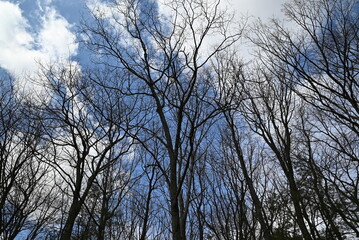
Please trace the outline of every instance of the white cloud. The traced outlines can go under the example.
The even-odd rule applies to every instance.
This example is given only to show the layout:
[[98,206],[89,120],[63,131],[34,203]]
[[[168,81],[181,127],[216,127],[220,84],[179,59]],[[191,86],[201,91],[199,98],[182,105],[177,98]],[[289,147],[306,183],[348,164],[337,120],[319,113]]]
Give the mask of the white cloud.
[[71,26],[54,8],[47,6],[43,12],[43,17],[41,17],[41,29],[32,29],[28,21],[23,15],[19,5],[4,1],[0,1],[0,66],[9,72],[17,78],[20,78],[23,74],[33,76],[37,71],[39,62],[45,64],[56,62],[68,58],[77,54],[77,48],[76,37],[71,31]]
[[24,62],[27,63],[26,58],[30,56],[35,54],[31,49],[34,41],[33,37],[26,31],[27,26],[29,28],[27,20],[22,17],[22,12],[18,6],[8,2],[0,2],[0,66],[12,73],[19,72],[20,70],[19,66]]
[[58,15],[54,9],[50,9],[47,14],[43,18],[43,28],[40,33],[38,37],[39,43],[42,47],[42,51],[52,57],[57,58],[61,58],[67,56],[76,54],[78,45],[75,43],[76,39],[75,35],[69,30],[71,26],[64,18]]
[[263,20],[267,20],[269,18],[276,17],[282,19],[284,18],[284,15],[282,11],[282,4],[288,1],[286,0],[271,0],[273,1],[267,0],[225,0],[224,2],[228,7],[229,9],[233,10],[238,14],[242,14],[250,16],[257,18],[262,18]]

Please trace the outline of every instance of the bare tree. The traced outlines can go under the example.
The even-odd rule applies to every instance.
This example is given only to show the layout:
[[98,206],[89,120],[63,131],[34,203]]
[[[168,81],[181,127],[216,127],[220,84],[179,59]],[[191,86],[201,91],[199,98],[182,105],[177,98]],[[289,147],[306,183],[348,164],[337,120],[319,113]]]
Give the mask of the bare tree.
[[[219,95],[218,96],[217,103],[222,110],[223,117],[225,122],[225,129],[221,130],[222,134],[222,139],[223,148],[232,153],[232,158],[234,158],[229,164],[229,172],[234,171],[234,178],[238,178],[238,174],[243,177],[242,184],[246,184],[253,203],[255,216],[256,220],[260,223],[262,230],[264,239],[271,239],[272,231],[257,190],[256,189],[253,177],[253,164],[257,164],[260,159],[254,159],[254,150],[256,146],[250,142],[248,136],[243,138],[246,134],[243,130],[239,130],[238,125],[244,125],[245,120],[241,116],[241,104],[249,97],[243,92],[247,91],[244,86],[246,80],[244,74],[244,66],[237,58],[236,54],[231,53],[225,55],[220,53],[217,57],[217,61],[213,61],[215,75],[217,79]],[[243,148],[252,148],[252,150],[248,151],[248,155],[245,155]],[[260,173],[261,174],[266,175],[265,171]]]
[[39,121],[29,118],[29,112],[31,112],[31,106],[24,99],[27,97],[22,95],[20,91],[14,87],[14,80],[10,77],[1,79],[0,89],[0,190],[0,237],[7,239],[15,239],[21,232],[25,231],[24,236],[29,239],[32,239],[39,235],[48,222],[53,212],[50,208],[49,200],[53,199],[53,188],[47,184],[49,177],[48,172],[48,168],[42,161],[48,149],[48,144],[42,140],[43,133],[39,127]]
[[359,235],[358,192],[359,181],[358,140],[358,2],[354,0],[329,0],[291,1],[283,6],[287,17],[299,28],[288,31],[279,20],[273,20],[270,24],[256,23],[248,36],[258,51],[253,61],[243,65],[235,48],[244,28],[236,29],[231,15],[220,9],[220,0],[165,0],[161,2],[149,0],[112,0],[89,3],[90,17],[83,22],[80,34],[86,47],[92,51],[92,60],[98,65],[86,71],[72,62],[64,65],[41,66],[42,71],[36,79],[42,96],[22,95],[14,86],[12,80],[0,82],[0,238],[53,239],[175,239],[344,239]]
[[[322,0],[318,1],[292,1],[284,5],[284,10],[288,17],[297,28],[296,32],[287,30],[279,21],[274,21],[270,24],[257,26],[255,36],[251,38],[261,51],[259,60],[274,74],[281,72],[289,74],[280,78],[282,85],[289,89],[305,102],[304,106],[307,110],[300,113],[310,117],[297,116],[302,121],[297,125],[301,132],[297,142],[303,147],[301,152],[296,152],[297,163],[303,177],[309,180],[311,188],[307,189],[316,195],[316,203],[328,229],[327,233],[333,235],[338,239],[342,238],[345,232],[358,235],[357,217],[355,213],[358,197],[358,154],[357,150],[358,138],[358,44],[358,1],[344,1]],[[313,201],[306,206],[314,206]],[[344,202],[347,207],[342,209]]]
[[98,95],[92,91],[94,86],[79,70],[75,65],[71,64],[67,67],[61,69],[54,66],[47,68],[43,68],[42,83],[47,96],[41,104],[37,103],[36,107],[44,119],[42,126],[43,131],[46,131],[46,141],[52,145],[52,157],[47,159],[46,163],[55,171],[53,184],[57,186],[60,192],[66,196],[63,204],[68,203],[70,208],[63,210],[63,219],[60,223],[60,239],[70,239],[74,227],[76,223],[76,219],[83,208],[95,184],[101,182],[106,175],[108,169],[114,165],[118,166],[117,172],[124,175],[132,173],[123,172],[128,169],[121,169],[119,163],[123,161],[131,161],[130,156],[133,141],[126,135],[124,129],[129,121],[127,113],[118,96]]
[[[195,166],[197,161],[196,152],[201,143],[202,136],[210,126],[209,121],[216,115],[217,111],[209,102],[211,90],[205,82],[208,82],[205,67],[214,54],[232,45],[240,37],[239,33],[231,34],[228,28],[231,24],[231,20],[226,13],[219,9],[219,1],[190,1],[170,1],[165,4],[166,8],[170,9],[170,16],[160,16],[157,4],[151,1],[115,1],[104,8],[97,7],[92,11],[93,19],[84,24],[83,29],[89,38],[86,42],[91,49],[100,54],[101,62],[119,73],[119,81],[127,81],[120,90],[128,95],[139,96],[147,102],[147,119],[142,129],[149,138],[156,138],[161,144],[166,153],[161,160],[155,157],[157,167],[161,172],[167,184],[169,198],[173,239],[186,239],[186,223],[191,196],[191,188]],[[212,49],[206,49],[206,43],[214,36],[219,37]],[[146,149],[151,150],[150,144],[143,139],[137,139],[145,145]]]
[[358,84],[357,80],[358,68],[358,21],[357,2],[350,0],[341,1],[325,0],[318,1],[293,1],[284,5],[285,12],[298,28],[298,34],[292,33],[284,28],[279,22],[274,21],[272,26],[266,26],[268,31],[257,31],[255,42],[263,51],[263,60],[274,63],[277,67],[286,71],[291,68],[294,73],[291,86],[303,99],[315,106],[334,120],[358,134]]
[[[289,189],[295,212],[296,221],[305,239],[311,239],[316,236],[316,231],[312,223],[309,218],[305,208],[300,190],[296,177],[296,170],[292,154],[293,142],[293,130],[292,123],[295,112],[295,101],[294,92],[277,80],[279,78],[288,77],[290,76],[282,76],[279,71],[276,76],[266,72],[259,67],[257,74],[258,79],[249,80],[244,83],[244,90],[247,96],[242,106],[242,113],[253,131],[259,135],[273,152],[279,163],[288,183]],[[307,226],[311,227],[308,230]]]

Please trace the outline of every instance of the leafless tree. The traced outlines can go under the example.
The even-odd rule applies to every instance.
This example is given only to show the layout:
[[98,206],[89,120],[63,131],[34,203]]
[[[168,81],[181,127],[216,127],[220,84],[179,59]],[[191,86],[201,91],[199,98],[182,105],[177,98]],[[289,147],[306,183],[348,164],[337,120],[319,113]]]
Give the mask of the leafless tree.
[[42,161],[49,147],[47,143],[41,140],[43,133],[39,127],[39,121],[29,118],[30,106],[26,100],[26,96],[21,95],[21,91],[14,86],[14,79],[8,76],[1,79],[0,88],[0,177],[0,237],[6,239],[14,239],[22,232],[24,232],[24,238],[33,239],[38,236],[51,218],[53,211],[50,207],[49,201],[54,198],[53,188],[47,184],[49,177],[48,173],[49,169]]
[[47,97],[43,98],[41,103],[36,103],[35,109],[42,114],[43,121],[42,128],[46,133],[45,140],[52,145],[51,157],[45,161],[55,171],[53,183],[62,194],[66,196],[61,204],[68,204],[69,208],[62,211],[62,219],[58,224],[60,232],[60,239],[70,239],[78,216],[85,206],[90,194],[94,191],[94,187],[107,187],[103,185],[109,170],[116,164],[116,174],[122,178],[112,184],[126,184],[131,173],[122,168],[122,162],[131,162],[130,152],[133,141],[129,138],[124,129],[129,121],[127,112],[118,95],[112,96],[92,91],[96,89],[89,79],[84,76],[76,66],[71,64],[66,67],[60,67],[52,66],[48,68],[43,67],[43,73],[40,77],[43,89]]
[[[322,0],[318,1],[291,1],[284,5],[284,10],[287,16],[298,29],[290,31],[279,22],[275,20],[269,25],[260,24],[256,26],[255,34],[251,39],[260,49],[260,60],[272,74],[282,72],[288,74],[279,79],[284,87],[289,89],[305,102],[302,112],[295,116],[298,120],[299,137],[295,142],[301,150],[296,152],[295,160],[301,169],[299,173],[305,179],[310,182],[306,189],[316,195],[316,204],[328,228],[327,235],[340,239],[347,232],[358,235],[357,217],[355,213],[358,199],[358,153],[357,149],[358,139],[358,38],[358,1],[344,1]],[[314,205],[313,201],[306,206]],[[345,201],[346,208],[342,208]]]
[[[255,181],[253,175],[254,164],[258,164],[262,159],[254,159],[255,146],[254,142],[250,142],[248,135],[244,137],[247,133],[247,131],[240,130],[238,126],[244,126],[245,121],[241,115],[241,106],[247,99],[253,97],[246,94],[245,83],[246,79],[245,76],[243,63],[237,59],[239,57],[234,53],[228,53],[217,55],[217,61],[213,61],[214,66],[214,70],[218,85],[217,89],[219,93],[217,103],[222,110],[225,125],[225,129],[221,130],[222,134],[222,141],[223,149],[228,149],[223,152],[231,152],[230,154],[226,153],[225,155],[231,155],[232,160],[228,164],[229,168],[227,172],[234,172],[233,178],[243,178],[241,184],[245,184],[251,197],[253,203],[255,216],[261,226],[264,239],[271,239],[272,231],[262,204],[258,191],[256,190]],[[247,156],[242,148],[251,148]],[[264,177],[266,172],[261,172]],[[247,194],[244,191],[243,196]]]
[[257,51],[253,60],[244,64],[235,46],[243,32],[243,28],[236,29],[231,14],[220,9],[220,0],[166,0],[162,2],[149,0],[112,0],[88,4],[90,16],[81,25],[80,34],[86,47],[92,51],[91,59],[95,64],[86,69],[72,62],[40,67],[41,71],[33,82],[38,91],[24,96],[11,81],[0,79],[0,238],[53,239],[175,239],[346,239],[359,234],[358,193],[359,180],[358,141],[358,3],[354,0],[330,0],[290,1],[284,5],[284,12],[297,29],[289,30],[278,20],[254,24],[247,36]]
[[[153,152],[149,142],[144,139],[156,138],[167,153],[159,160],[155,155],[156,165],[165,179],[168,189],[173,239],[186,239],[186,224],[191,197],[191,188],[195,166],[198,160],[196,151],[200,148],[202,137],[210,126],[210,122],[217,113],[217,109],[210,103],[211,94],[212,90],[207,83],[206,65],[215,53],[222,51],[232,45],[239,38],[240,33],[236,32],[232,34],[229,30],[231,20],[226,13],[220,10],[218,1],[168,1],[163,5],[170,10],[170,16],[163,16],[158,13],[158,4],[151,1],[115,1],[104,8],[99,7],[92,10],[93,19],[84,24],[83,29],[87,37],[86,44],[98,54],[101,62],[119,73],[119,81],[127,80],[119,90],[128,95],[139,96],[146,101],[148,111],[142,113],[147,115],[147,120],[142,129],[147,137],[138,140],[142,142],[149,151]],[[218,36],[218,41],[210,48],[206,49],[206,44],[214,36]],[[127,75],[127,79],[120,78]]]

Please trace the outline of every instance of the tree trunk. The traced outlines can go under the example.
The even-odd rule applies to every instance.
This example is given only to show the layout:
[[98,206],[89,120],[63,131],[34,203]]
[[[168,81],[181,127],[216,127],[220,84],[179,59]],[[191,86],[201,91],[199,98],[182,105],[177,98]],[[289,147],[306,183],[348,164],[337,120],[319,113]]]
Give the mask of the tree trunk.
[[81,205],[79,200],[74,200],[70,208],[68,216],[66,220],[66,222],[61,234],[60,240],[70,240],[71,238],[73,227],[76,219],[81,209]]
[[301,197],[298,189],[295,183],[293,176],[287,176],[289,183],[290,192],[295,211],[295,213],[296,221],[303,235],[303,238],[306,240],[310,240],[314,239],[309,232],[306,226],[304,219],[304,214],[300,203],[300,199]]
[[[171,192],[171,212],[172,228],[172,232],[173,240],[184,240],[186,239],[182,238],[181,229],[181,223],[180,219],[179,208],[178,204],[177,197],[173,197],[173,195]],[[176,192],[175,195],[177,195]]]
[[260,224],[263,231],[263,236],[265,240],[271,240],[272,236],[271,229],[267,222],[265,217],[263,214],[263,208],[258,196],[255,190],[252,179],[249,175],[246,164],[245,163],[242,151],[239,141],[237,137],[236,131],[233,120],[231,117],[226,114],[225,113],[227,121],[229,125],[235,150],[240,164],[245,181],[249,189],[250,194],[253,202],[254,208],[255,217],[257,218]]

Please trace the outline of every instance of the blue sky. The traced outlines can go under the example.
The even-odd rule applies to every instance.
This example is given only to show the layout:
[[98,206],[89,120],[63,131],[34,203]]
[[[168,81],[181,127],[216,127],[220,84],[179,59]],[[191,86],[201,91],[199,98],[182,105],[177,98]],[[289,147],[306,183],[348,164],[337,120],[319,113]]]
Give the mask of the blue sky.
[[[22,74],[31,74],[37,69],[38,63],[44,63],[54,62],[64,58],[76,56],[78,52],[78,48],[77,39],[75,33],[75,25],[78,20],[77,14],[71,9],[70,5],[64,4],[60,5],[55,1],[42,0],[36,1],[26,0],[24,1],[0,1],[0,67],[1,67],[17,77]],[[83,9],[77,4],[78,10]],[[69,15],[66,11],[74,13]],[[62,1],[70,3],[72,1]]]
[[[24,74],[31,75],[35,73],[39,63],[46,64],[61,61],[65,59],[80,60],[80,63],[86,59],[78,43],[79,38],[75,32],[81,18],[87,14],[86,9],[86,4],[96,0],[0,0],[0,67],[9,72],[16,77],[20,76]],[[281,5],[285,0],[222,0],[222,4],[232,11],[239,15],[244,14],[265,18],[273,16],[282,16],[281,9]]]

